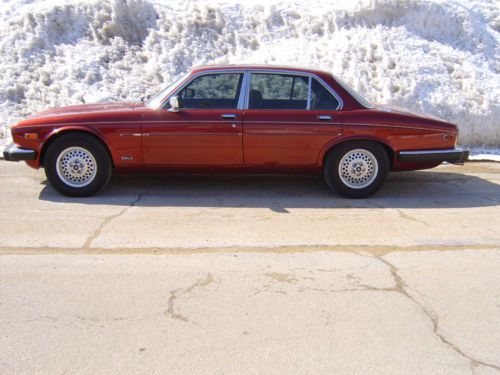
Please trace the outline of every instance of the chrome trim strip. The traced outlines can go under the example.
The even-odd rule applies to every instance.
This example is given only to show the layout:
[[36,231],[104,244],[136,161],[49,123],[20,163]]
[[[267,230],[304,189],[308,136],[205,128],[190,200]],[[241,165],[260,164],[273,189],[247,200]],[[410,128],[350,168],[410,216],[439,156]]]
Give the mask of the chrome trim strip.
[[307,110],[310,110],[311,108],[311,93],[312,83],[312,79],[309,75],[308,82],[308,86],[307,103]]
[[249,94],[251,86],[250,79],[250,73],[247,69],[245,72],[245,77],[246,85],[244,95],[243,109],[247,109],[249,106]]
[[[165,98],[161,101],[159,106],[155,109],[163,108],[165,104],[169,100],[170,96],[176,95],[194,79],[200,76],[221,73],[235,73],[244,74],[243,83],[240,89],[240,96],[237,109],[248,109],[248,100],[250,88],[250,74],[253,73],[284,74],[288,75],[305,76],[315,79],[329,91],[338,101],[340,105],[334,110],[338,111],[343,108],[343,101],[333,88],[328,85],[325,81],[315,74],[307,71],[294,71],[268,68],[270,69],[218,69],[202,71],[193,75],[189,75],[186,80],[176,87],[171,93],[167,93]],[[312,85],[310,84],[308,92],[308,97],[310,94]],[[241,99],[241,94],[244,93],[244,99]],[[191,109],[195,111],[199,109]],[[247,91],[243,91],[244,88]],[[240,105],[244,105],[241,108]]]
[[[455,134],[454,130],[439,129],[433,128],[410,127],[397,125],[375,124],[345,123],[328,123],[328,125],[360,126],[371,127],[375,127],[398,128],[410,130],[421,130],[432,131],[438,133],[450,133]],[[98,122],[86,122],[46,124],[48,126],[54,126],[58,127],[67,126],[90,125],[103,124],[137,124],[139,121],[100,121]],[[188,120],[181,121],[175,120],[141,120],[141,124],[164,123],[186,123],[184,122],[193,123],[223,123],[223,120],[208,120],[203,121],[199,120],[194,121]],[[242,121],[245,123],[256,123],[279,124],[283,123],[288,124],[313,124],[318,125],[318,122],[301,122],[279,121]],[[236,120],[237,122],[241,122],[241,120]]]
[[[157,120],[151,121],[144,121],[144,124],[161,123],[207,123],[222,124],[227,123],[227,119],[225,120],[221,117],[220,119],[208,120],[161,120],[155,121]],[[235,119],[234,121],[238,122],[242,122],[242,120]]]
[[400,156],[401,155],[441,155],[454,154],[459,153],[464,151],[464,150],[460,148],[457,148],[453,149],[449,149],[429,150],[407,151],[399,151]]
[[446,162],[454,164],[462,164],[468,160],[469,155],[469,151],[465,151],[460,148],[455,148],[453,149],[440,149],[422,150],[402,151],[398,152],[397,157],[398,160],[403,163],[437,163]]
[[251,135],[277,135],[281,136],[292,135],[305,135],[328,136],[337,136],[342,134],[341,132],[335,131],[314,132],[310,131],[293,131],[289,130],[285,131],[277,130],[245,130],[244,133]]
[[35,153],[36,153],[36,151],[32,149],[27,149],[21,148],[16,145],[14,146],[13,146],[7,150],[10,154],[27,155],[31,155]]
[[143,134],[139,133],[120,133],[119,135],[123,137],[124,136],[132,136],[139,137]]
[[316,121],[305,121],[299,122],[295,121],[244,121],[244,124],[250,124],[254,123],[258,124],[262,123],[263,124],[294,124],[315,125],[329,125],[327,126],[336,125],[342,125],[342,123],[329,123],[327,124]]
[[191,132],[193,133],[187,132],[153,132],[149,133],[145,133],[144,136],[153,136],[151,137],[160,136],[214,136],[229,135],[233,136],[237,135],[241,135],[241,133],[231,132]]
[[453,133],[454,135],[455,131],[453,130],[440,129],[432,128],[428,128],[409,126],[411,127],[398,125],[375,124],[371,124],[351,123],[342,123],[342,125],[346,126],[357,126],[378,127],[399,128],[401,128],[411,130],[422,130],[438,132]]
[[243,109],[247,107],[248,100],[250,87],[250,76],[248,71],[244,71],[243,82],[240,92],[240,97],[238,103],[238,109],[242,110]]

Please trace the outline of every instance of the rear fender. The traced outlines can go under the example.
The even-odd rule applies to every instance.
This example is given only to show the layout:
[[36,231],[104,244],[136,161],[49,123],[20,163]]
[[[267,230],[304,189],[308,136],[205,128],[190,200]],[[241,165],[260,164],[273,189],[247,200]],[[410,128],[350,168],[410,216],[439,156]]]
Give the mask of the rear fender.
[[373,136],[363,135],[362,137],[358,136],[341,136],[333,140],[325,145],[320,151],[317,162],[319,167],[323,169],[323,165],[326,154],[335,147],[340,144],[352,141],[373,141],[378,143],[382,145],[388,152],[388,156],[392,167],[395,157],[394,147],[385,139],[378,138]]

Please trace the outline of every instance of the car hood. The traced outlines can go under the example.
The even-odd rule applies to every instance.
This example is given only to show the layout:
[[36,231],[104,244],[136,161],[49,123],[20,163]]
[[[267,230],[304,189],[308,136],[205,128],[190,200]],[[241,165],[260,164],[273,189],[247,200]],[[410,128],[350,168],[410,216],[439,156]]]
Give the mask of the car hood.
[[34,114],[27,119],[38,119],[62,116],[75,115],[117,112],[130,111],[134,110],[135,103],[129,102],[119,102],[117,103],[106,103],[88,104],[69,106],[58,108],[53,108]]

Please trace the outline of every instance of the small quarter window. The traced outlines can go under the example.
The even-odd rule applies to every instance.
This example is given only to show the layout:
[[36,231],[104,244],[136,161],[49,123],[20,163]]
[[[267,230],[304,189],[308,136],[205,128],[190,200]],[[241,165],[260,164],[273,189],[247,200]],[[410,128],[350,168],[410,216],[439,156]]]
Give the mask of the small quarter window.
[[182,108],[193,109],[233,109],[237,108],[240,89],[241,89],[242,77],[242,73],[221,73],[219,74],[209,74],[200,76],[194,79],[184,88],[178,94],[179,101]]
[[251,73],[249,104],[249,109],[307,109],[308,77],[302,76],[283,74]]
[[339,101],[321,84],[315,79],[312,79],[311,92],[311,109],[318,110],[336,110],[339,106]]

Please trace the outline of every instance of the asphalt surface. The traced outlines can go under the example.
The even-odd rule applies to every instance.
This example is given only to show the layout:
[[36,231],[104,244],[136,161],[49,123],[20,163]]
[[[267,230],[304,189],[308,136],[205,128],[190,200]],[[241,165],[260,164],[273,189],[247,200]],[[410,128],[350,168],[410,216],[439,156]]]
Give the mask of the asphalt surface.
[[115,176],[107,189],[97,197],[81,199],[63,198],[47,185],[43,171],[31,170],[21,163],[0,162],[0,192],[3,223],[0,227],[0,374],[35,373],[135,373],[206,374],[238,373],[383,374],[500,374],[500,163],[470,163],[465,166],[443,166],[433,170],[392,174],[381,192],[367,200],[347,200],[332,194],[319,178],[286,176]]

